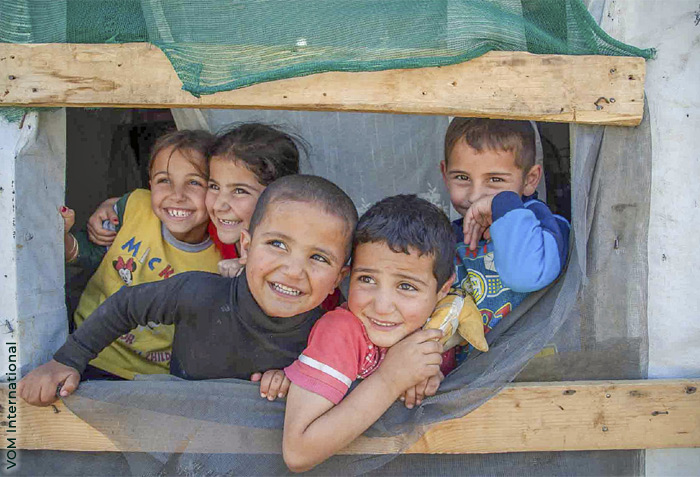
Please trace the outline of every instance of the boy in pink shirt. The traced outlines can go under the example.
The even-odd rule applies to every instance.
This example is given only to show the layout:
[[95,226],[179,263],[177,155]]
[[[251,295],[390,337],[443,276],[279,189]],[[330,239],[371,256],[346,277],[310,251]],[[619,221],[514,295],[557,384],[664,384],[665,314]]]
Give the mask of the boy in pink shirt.
[[[453,280],[453,261],[455,240],[449,220],[439,208],[416,196],[400,195],[382,200],[369,209],[359,221],[355,232],[348,304],[326,314],[314,325],[306,348],[297,360],[284,370],[291,383],[287,400],[282,453],[286,463],[293,472],[307,470],[320,463],[350,443],[378,419],[398,397],[414,386],[425,387],[428,380],[440,375],[442,345],[434,341],[442,335],[439,330],[419,330],[430,316],[437,302],[446,295]],[[351,394],[346,395],[353,381],[359,378],[364,379]]]

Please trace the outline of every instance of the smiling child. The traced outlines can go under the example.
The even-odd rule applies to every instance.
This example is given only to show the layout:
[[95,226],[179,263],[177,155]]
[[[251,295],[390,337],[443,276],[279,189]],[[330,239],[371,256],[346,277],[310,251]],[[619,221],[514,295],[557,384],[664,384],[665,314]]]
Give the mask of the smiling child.
[[[370,208],[360,219],[355,234],[348,304],[324,315],[313,328],[307,347],[295,362],[284,370],[292,384],[289,390],[284,427],[283,452],[286,464],[292,471],[305,471],[322,462],[356,438],[381,416],[397,398],[409,388],[439,373],[442,347],[435,339],[441,336],[439,329],[417,331],[430,316],[437,302],[446,295],[453,280],[453,258],[455,241],[449,220],[436,206],[414,196],[402,195],[382,200]],[[360,377],[365,379],[349,395],[345,396],[352,382]]]
[[[279,178],[299,173],[299,148],[304,149],[305,143],[303,139],[269,125],[261,123],[245,123],[232,126],[219,132],[210,151],[210,168],[209,187],[206,198],[207,210],[211,220],[209,232],[220,249],[225,260],[220,266],[225,274],[227,264],[226,259],[234,259],[240,256],[240,245],[241,231],[247,229],[258,199],[267,186]],[[239,270],[234,266],[233,273]]]
[[350,254],[352,233],[357,220],[357,212],[350,198],[331,182],[316,176],[292,175],[274,182],[261,195],[250,223],[250,232],[243,232],[241,250],[246,272],[239,277],[229,278],[202,272],[183,273],[161,282],[124,288],[105,301],[67,341],[50,362],[29,373],[20,383],[20,396],[32,405],[47,405],[54,401],[57,386],[62,384],[60,395],[65,397],[77,388],[80,373],[91,359],[119,336],[138,326],[153,324],[176,324],[170,373],[188,380],[229,377],[247,379],[253,373],[270,369],[280,369],[292,363],[303,349],[312,326],[323,313],[319,305],[335,288],[347,271],[346,262]]
[[[219,254],[206,233],[208,218],[205,202],[208,175],[206,155],[213,138],[208,132],[186,130],[167,134],[158,139],[152,151],[149,166],[150,190],[138,189],[125,195],[116,204],[119,225],[115,241],[109,249],[92,244],[84,234],[77,234],[78,239],[66,231],[65,239],[66,259],[88,268],[98,267],[82,294],[74,316],[75,325],[82,327],[86,319],[107,298],[122,288],[166,279],[180,272],[194,270],[216,272]],[[90,363],[84,378],[132,379],[135,374],[149,374],[168,373],[173,335],[173,327],[144,324],[133,330],[126,330],[120,339],[111,344]],[[64,217],[72,211],[64,208],[61,212]]]

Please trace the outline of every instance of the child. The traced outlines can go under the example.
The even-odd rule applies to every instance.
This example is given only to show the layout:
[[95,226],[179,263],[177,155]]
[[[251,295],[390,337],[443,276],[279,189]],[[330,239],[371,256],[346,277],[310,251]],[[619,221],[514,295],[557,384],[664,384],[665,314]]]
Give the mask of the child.
[[66,396],[77,388],[80,372],[97,353],[119,336],[139,325],[155,324],[175,324],[171,374],[188,379],[201,379],[231,377],[243,379],[260,370],[281,369],[290,364],[304,348],[311,327],[323,312],[318,306],[335,288],[347,271],[346,262],[350,254],[352,233],[357,220],[357,212],[350,198],[334,184],[319,177],[293,174],[274,182],[261,195],[247,231],[241,231],[241,260],[246,264],[245,273],[238,277],[228,278],[213,274],[197,272],[181,273],[165,281],[124,288],[105,301],[54,356],[55,359],[31,372],[20,382],[20,396],[30,404],[47,405],[55,400],[57,386],[63,384],[59,396]]
[[[463,218],[452,223],[457,239],[457,286],[471,290],[483,317],[486,333],[495,326],[531,292],[544,288],[555,280],[565,266],[568,249],[569,224],[564,218],[552,214],[544,203],[536,199],[536,188],[542,177],[542,167],[535,163],[535,138],[533,129],[529,121],[514,121],[483,119],[455,118],[448,127],[445,139],[445,158],[441,163],[441,170],[453,206]],[[465,359],[467,349],[457,351],[457,364]]]
[[242,230],[247,228],[259,197],[268,185],[279,178],[299,172],[299,151],[297,144],[304,145],[302,139],[261,123],[247,123],[220,132],[210,151],[210,178],[206,201],[207,208],[211,222],[208,230],[222,252],[224,260],[218,265],[221,274],[230,277],[240,271],[236,258],[240,256],[239,242]]
[[[438,301],[446,295],[453,281],[453,261],[455,241],[449,221],[442,211],[428,202],[413,196],[401,195],[382,200],[370,208],[360,219],[355,234],[348,304],[326,314],[312,329],[307,348],[285,372],[292,383],[288,395],[284,428],[283,451],[285,462],[292,471],[304,471],[320,463],[351,442],[379,418],[399,396],[409,388],[439,373],[442,345],[432,340],[442,336],[439,330],[425,330],[412,334],[424,324]],[[345,398],[351,383],[358,378],[366,378]]]
[[[213,137],[205,131],[179,131],[162,136],[154,146],[149,165],[150,191],[138,189],[124,196],[116,204],[120,226],[113,245],[107,250],[91,243],[83,236],[78,240],[70,234],[66,234],[67,261],[76,261],[86,266],[97,260],[102,261],[85,288],[74,316],[75,322],[79,329],[88,317],[107,298],[124,287],[166,279],[179,272],[190,270],[216,271],[219,254],[206,232],[208,221],[205,203],[208,176],[206,154]],[[172,327],[144,323],[135,330],[128,330],[93,360],[84,377],[99,377],[132,379],[135,374],[168,373],[173,333]],[[68,229],[72,221],[71,211],[64,208],[62,212]]]

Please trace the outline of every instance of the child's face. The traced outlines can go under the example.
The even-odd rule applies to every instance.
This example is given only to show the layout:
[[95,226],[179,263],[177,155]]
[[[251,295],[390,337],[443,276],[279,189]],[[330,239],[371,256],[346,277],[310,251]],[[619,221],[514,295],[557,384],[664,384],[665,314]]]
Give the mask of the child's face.
[[430,316],[438,300],[445,296],[449,289],[450,281],[444,284],[439,291],[437,281],[433,273],[434,257],[426,255],[419,256],[417,251],[410,249],[410,254],[393,252],[385,243],[365,243],[357,246],[354,251],[348,302],[348,309],[362,321],[372,342],[379,347],[390,347],[422,326]]
[[252,239],[246,229],[241,234],[242,263],[246,264],[246,275],[251,292],[256,301],[267,315],[278,317],[290,317],[315,309],[335,289],[347,271],[345,264],[346,247],[351,239],[351,234],[343,220],[326,212],[316,204],[297,202],[274,202],[269,204],[263,220],[256,226]]
[[237,161],[215,155],[210,162],[210,169],[209,186],[206,197],[206,205],[209,216],[216,228],[219,239],[224,243],[231,244],[239,241],[242,229],[247,229],[259,197],[266,187],[259,183],[256,175]]
[[192,151],[174,150],[170,147],[164,149],[157,154],[151,168],[150,184],[151,192],[151,205],[155,214],[176,239],[189,243],[200,243],[204,238],[208,222],[205,200],[207,179],[187,158],[199,153]]
[[451,201],[454,207],[460,215],[464,216],[472,203],[483,197],[497,194],[503,191],[514,191],[520,196],[532,195],[535,191],[541,175],[541,167],[536,165],[526,173],[516,165],[514,154],[506,151],[485,149],[480,152],[470,146],[462,139],[456,143],[447,163],[441,161],[441,169],[444,181],[449,192]]

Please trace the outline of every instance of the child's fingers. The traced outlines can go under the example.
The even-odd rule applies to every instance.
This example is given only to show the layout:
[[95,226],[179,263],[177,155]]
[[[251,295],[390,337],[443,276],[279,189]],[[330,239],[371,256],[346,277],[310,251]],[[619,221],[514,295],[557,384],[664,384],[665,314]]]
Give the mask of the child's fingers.
[[431,340],[427,340],[429,341],[422,342],[418,344],[419,351],[424,354],[443,354],[443,345],[439,341]]
[[272,380],[272,373],[268,372],[263,373],[262,377],[260,381],[260,393],[261,397],[266,398],[268,395],[270,387]]
[[287,396],[289,388],[290,388],[291,382],[285,375],[281,386],[277,396],[279,398],[283,398]]
[[226,259],[218,262],[217,264],[220,275],[231,278],[236,277],[239,273],[242,268],[239,259]]
[[475,222],[471,230],[470,241],[470,250],[476,250],[483,231],[483,228],[479,224]]
[[42,380],[38,391],[38,396],[39,406],[46,406],[56,401],[57,399],[56,393],[57,387],[54,383],[47,380]]
[[416,402],[416,390],[415,386],[411,386],[405,393],[405,397],[404,404],[406,408],[411,409],[415,406]]
[[[422,355],[421,360],[421,366],[426,369],[426,373],[423,378],[427,380],[431,375],[439,373],[439,367],[442,362],[442,344],[435,342],[426,342],[418,345],[418,352]],[[427,371],[427,368],[431,368],[433,371]],[[438,366],[434,369],[432,369],[433,366]]]
[[75,211],[65,206],[61,206],[59,209],[59,212],[63,219],[64,223],[64,232],[67,233],[71,229],[75,222]]
[[90,222],[87,226],[88,236],[89,240],[94,243],[98,245],[105,246],[110,246],[113,242],[116,236],[116,232],[111,230],[105,229],[100,225],[99,228],[95,228]]
[[442,337],[443,333],[441,329],[422,329],[417,331],[408,337],[407,340],[410,340],[415,343],[421,343],[431,341],[437,343],[436,339],[437,340]]
[[441,371],[440,373],[431,377],[427,380],[424,392],[424,396],[431,396],[435,395],[440,385],[442,380],[445,378]]
[[267,395],[267,399],[270,401],[274,401],[278,396],[279,392],[280,394],[281,387],[285,378],[284,373],[280,370],[271,373],[272,377]]
[[256,382],[260,381],[262,377],[262,373],[258,372],[254,373],[253,373],[250,378],[250,381],[255,382]]
[[71,394],[76,390],[79,385],[80,377],[79,373],[75,372],[68,375],[63,384],[59,393],[60,397],[66,397]]
[[417,385],[415,387],[415,391],[416,395],[415,404],[419,406],[422,402],[425,396],[425,389],[428,382],[428,380],[424,380]]

